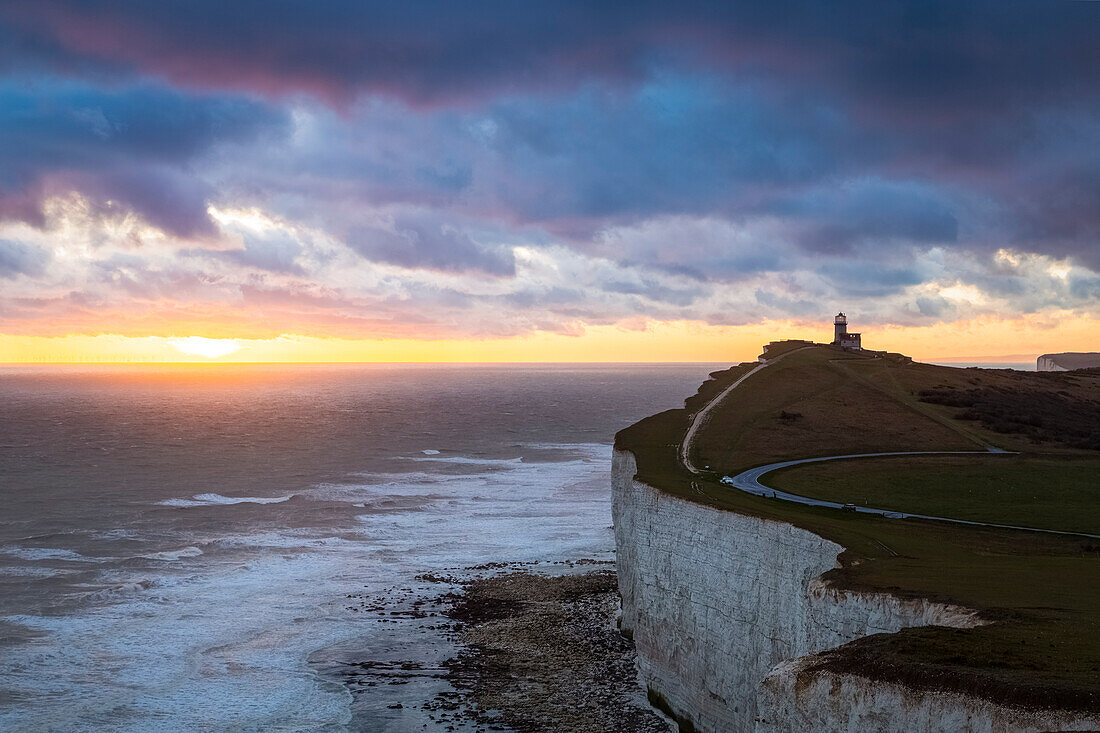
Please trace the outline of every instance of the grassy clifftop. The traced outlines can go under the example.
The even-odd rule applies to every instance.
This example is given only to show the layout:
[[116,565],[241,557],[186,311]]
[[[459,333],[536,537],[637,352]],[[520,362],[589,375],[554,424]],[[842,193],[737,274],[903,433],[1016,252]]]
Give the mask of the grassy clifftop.
[[1100,447],[1100,371],[1028,373],[1003,370],[962,369],[915,363],[897,355],[865,356],[819,346],[788,354],[753,377],[711,412],[710,420],[693,443],[694,464],[707,465],[728,474],[758,465],[787,459],[865,452],[936,450],[981,450],[989,446],[1019,451],[1066,452],[1074,448]]
[[[981,450],[989,445],[1022,452],[1022,457],[976,457],[960,481],[975,483],[995,501],[1013,501],[989,491],[1018,465],[1040,463],[1053,481],[1068,466],[1061,497],[1077,511],[1098,506],[1100,482],[1089,480],[1088,464],[1100,458],[1100,453],[1086,448],[1100,422],[1100,372],[1036,373],[951,368],[913,363],[901,356],[848,354],[823,345],[792,352],[749,378],[714,409],[693,442],[693,463],[713,469],[702,477],[689,474],[678,461],[678,447],[694,413],[754,365],[716,372],[682,408],[654,415],[618,433],[616,446],[637,456],[639,479],[666,492],[722,509],[793,523],[845,546],[841,567],[828,575],[840,587],[931,598],[979,609],[994,624],[969,630],[921,628],[859,640],[828,656],[830,667],[936,689],[956,689],[1010,703],[1100,711],[1100,541],[851,514],[757,497],[721,486],[717,479],[752,466],[788,459],[850,453],[919,450]],[[878,459],[879,494],[945,517],[961,510],[957,494],[948,490],[937,497],[927,476],[965,458],[926,458],[918,466]],[[859,491],[875,467],[851,461],[834,481],[837,490]],[[994,506],[983,518],[980,496],[965,507],[968,517],[997,521],[1007,508]],[[1043,521],[1059,523],[1057,507]],[[1086,517],[1069,529],[1092,525]]]

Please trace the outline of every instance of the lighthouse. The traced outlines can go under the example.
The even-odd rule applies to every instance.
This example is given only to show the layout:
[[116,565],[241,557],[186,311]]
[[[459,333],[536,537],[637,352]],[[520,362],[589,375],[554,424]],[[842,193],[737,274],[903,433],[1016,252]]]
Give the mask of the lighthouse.
[[834,344],[840,344],[842,337],[847,334],[847,320],[844,312],[839,312],[834,319]]
[[861,334],[857,333],[849,333],[847,330],[847,319],[844,313],[842,312],[836,315],[834,319],[834,338],[833,345],[837,345],[846,350],[853,351],[861,351]]

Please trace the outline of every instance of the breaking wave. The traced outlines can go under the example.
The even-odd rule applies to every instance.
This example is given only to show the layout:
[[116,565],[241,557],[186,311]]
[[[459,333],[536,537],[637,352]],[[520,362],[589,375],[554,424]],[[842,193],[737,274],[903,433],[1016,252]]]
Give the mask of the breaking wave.
[[142,555],[139,557],[150,559],[172,561],[190,557],[194,557],[204,554],[200,548],[193,546],[189,546],[173,551],[165,551]]
[[189,499],[177,498],[156,502],[160,505],[176,507],[193,507],[238,504],[242,503],[271,504],[284,502],[292,498],[293,494],[282,497],[228,497],[213,493],[206,493],[196,495]]
[[71,550],[52,548],[41,548],[14,546],[0,547],[0,553],[12,555],[25,560],[56,560],[78,562],[97,562],[97,558],[89,558]]

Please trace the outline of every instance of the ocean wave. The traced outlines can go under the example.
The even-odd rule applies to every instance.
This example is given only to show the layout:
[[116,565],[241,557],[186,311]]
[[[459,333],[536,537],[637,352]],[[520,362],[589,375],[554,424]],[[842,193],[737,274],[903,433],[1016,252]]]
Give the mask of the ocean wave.
[[481,465],[514,465],[522,463],[522,457],[510,458],[482,458],[462,456],[449,456],[427,455],[425,456],[410,456],[402,457],[406,460],[421,462],[434,462],[458,464]]
[[26,560],[57,560],[77,562],[98,562],[98,558],[90,558],[70,550],[55,548],[44,548],[13,546],[0,547],[0,553],[11,555]]
[[295,550],[325,550],[335,548],[357,548],[362,546],[359,540],[335,536],[317,537],[307,534],[308,530],[303,529],[297,531],[260,533],[222,538],[215,542],[219,547],[230,548],[246,548],[251,551],[260,548],[273,548]]
[[159,505],[177,507],[193,507],[240,504],[240,503],[271,504],[284,502],[292,498],[293,494],[282,497],[228,497],[213,493],[205,493],[196,495],[189,499],[180,498],[170,499],[158,502]]
[[541,442],[522,442],[517,444],[522,447],[539,450],[565,450],[588,451],[602,455],[611,449],[612,445],[608,443],[589,442],[583,443]]
[[107,530],[95,530],[88,533],[93,539],[110,541],[119,540],[135,539],[137,536],[133,530],[116,528]]
[[430,485],[447,484],[454,478],[437,472],[423,471],[393,472],[372,471],[370,472],[356,472],[349,474],[349,483],[334,483],[320,484],[319,489],[326,490],[330,489],[344,491],[352,490],[357,491],[367,488],[376,487],[404,487],[410,485]]
[[0,576],[20,577],[29,578],[45,578],[72,574],[77,571],[54,568],[15,566],[8,567],[0,567]]
[[424,455],[439,455],[441,451],[433,449],[426,449],[421,451]]
[[204,554],[200,548],[193,546],[189,546],[178,550],[170,551],[165,551],[141,555],[139,557],[150,559],[173,561],[189,557],[194,557]]
[[87,592],[79,595],[86,599],[103,601],[116,599],[120,596],[126,596],[147,591],[154,587],[158,583],[153,579],[143,579],[143,580],[128,582]]
[[414,479],[406,481],[371,482],[340,484],[324,484],[312,491],[309,498],[322,501],[347,502],[358,508],[376,508],[387,511],[397,508],[420,509],[447,498],[449,495],[438,490],[439,486],[444,483],[438,476],[427,474],[408,474]]

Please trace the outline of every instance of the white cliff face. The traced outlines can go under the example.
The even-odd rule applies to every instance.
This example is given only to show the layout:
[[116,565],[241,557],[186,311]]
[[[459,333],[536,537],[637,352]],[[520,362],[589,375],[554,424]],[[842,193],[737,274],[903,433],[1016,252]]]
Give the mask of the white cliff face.
[[1061,712],[1014,708],[959,694],[916,690],[896,684],[868,680],[854,675],[818,672],[799,680],[798,673],[807,660],[792,660],[778,664],[765,679],[757,699],[760,716],[754,729],[761,733],[801,733],[805,731],[834,731],[841,733],[899,730],[945,733],[968,731],[979,733],[1059,731],[1084,731],[1100,729],[1100,718],[1087,718]]
[[1053,358],[1044,355],[1037,358],[1037,371],[1067,371],[1067,369],[1056,363]]
[[[846,693],[831,700],[827,720],[814,717],[817,711],[803,710],[800,701],[819,706],[819,700],[793,696],[793,683],[782,676],[783,663],[839,646],[862,636],[928,624],[967,627],[980,623],[968,609],[923,601],[911,601],[884,594],[839,592],[824,585],[819,576],[836,566],[841,546],[792,525],[718,510],[676,498],[634,480],[636,465],[633,454],[616,450],[613,462],[613,505],[619,586],[623,601],[622,630],[633,632],[642,684],[660,694],[674,711],[702,731],[803,730],[943,730],[910,722],[903,707],[895,707],[895,718],[890,725],[865,727],[848,722],[862,720],[866,699],[880,685],[857,677],[840,688]],[[991,722],[990,704],[974,700],[973,712]],[[971,714],[964,704],[950,720]],[[984,724],[945,729],[985,730]],[[930,707],[923,720],[932,721],[938,712]],[[881,713],[888,714],[890,702],[883,702]],[[828,696],[832,688],[825,684],[820,693]]]

